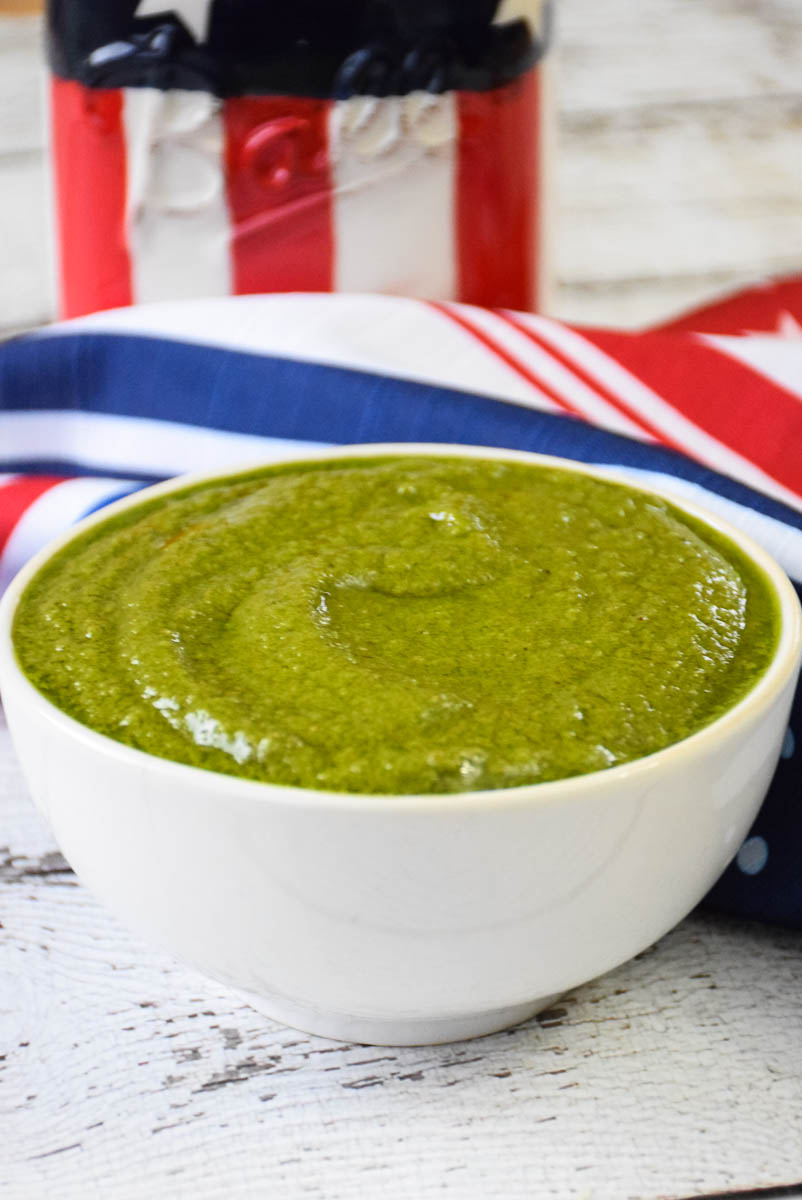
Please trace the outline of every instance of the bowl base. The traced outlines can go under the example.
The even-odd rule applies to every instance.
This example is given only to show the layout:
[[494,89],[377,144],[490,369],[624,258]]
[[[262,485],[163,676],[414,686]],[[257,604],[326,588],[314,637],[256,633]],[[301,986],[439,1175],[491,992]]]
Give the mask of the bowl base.
[[486,1036],[519,1024],[551,1006],[559,997],[560,993],[543,996],[526,1003],[477,1013],[433,1018],[410,1018],[388,1019],[324,1011],[274,995],[263,995],[241,989],[235,989],[254,1009],[283,1024],[303,1032],[343,1042],[381,1046],[409,1046],[438,1044]]

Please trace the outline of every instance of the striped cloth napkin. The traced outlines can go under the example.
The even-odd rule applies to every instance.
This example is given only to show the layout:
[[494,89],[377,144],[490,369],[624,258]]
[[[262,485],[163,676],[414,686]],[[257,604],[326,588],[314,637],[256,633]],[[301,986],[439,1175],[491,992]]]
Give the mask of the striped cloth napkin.
[[[151,482],[186,471],[227,469],[256,459],[279,460],[310,447],[361,442],[452,442],[512,447],[592,462],[699,502],[748,532],[779,560],[798,587],[802,574],[802,277],[749,290],[645,334],[582,329],[528,314],[384,296],[300,295],[247,296],[145,306],[101,313],[44,329],[0,346],[0,590],[35,551],[82,516]],[[711,908],[802,927],[802,808],[795,741],[802,737],[802,700],[798,695],[771,793],[735,860],[706,899]]]

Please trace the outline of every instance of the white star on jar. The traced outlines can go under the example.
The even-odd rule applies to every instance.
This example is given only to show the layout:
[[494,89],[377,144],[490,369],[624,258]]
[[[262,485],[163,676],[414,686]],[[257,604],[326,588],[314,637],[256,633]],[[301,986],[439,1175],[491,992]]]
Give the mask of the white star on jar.
[[135,13],[136,17],[172,14],[180,19],[198,43],[205,41],[208,31],[211,7],[215,0],[173,0],[172,4],[163,0],[140,0]]
[[544,24],[544,11],[546,7],[547,0],[500,0],[493,21],[494,26],[522,20],[526,22],[532,32],[536,34],[542,31]]

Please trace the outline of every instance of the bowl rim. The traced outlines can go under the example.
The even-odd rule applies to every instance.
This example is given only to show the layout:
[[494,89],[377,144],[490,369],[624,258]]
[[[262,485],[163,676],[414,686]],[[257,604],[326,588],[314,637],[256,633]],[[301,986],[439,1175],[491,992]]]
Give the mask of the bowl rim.
[[[638,774],[646,777],[669,766],[692,765],[773,703],[796,669],[802,654],[802,607],[786,572],[754,539],[713,512],[666,489],[631,481],[621,468],[586,463],[547,454],[480,445],[404,442],[400,443],[366,443],[315,448],[280,457],[260,456],[232,468],[183,474],[129,494],[87,516],[42,548],[16,575],[0,600],[0,682],[5,693],[16,687],[50,724],[93,750],[138,770],[160,773],[225,798],[299,806],[407,812],[510,808],[567,800],[600,789],[612,792]],[[448,793],[367,793],[328,791],[245,778],[160,757],[118,741],[73,718],[44,696],[26,676],[16,657],[11,633],[15,611],[28,585],[47,561],[88,529],[152,499],[217,480],[232,479],[267,467],[342,459],[422,456],[487,459],[553,467],[586,475],[664,500],[733,541],[760,569],[774,593],[781,621],[777,646],[767,669],[737,703],[702,729],[662,749],[620,765],[557,780],[500,788]]]

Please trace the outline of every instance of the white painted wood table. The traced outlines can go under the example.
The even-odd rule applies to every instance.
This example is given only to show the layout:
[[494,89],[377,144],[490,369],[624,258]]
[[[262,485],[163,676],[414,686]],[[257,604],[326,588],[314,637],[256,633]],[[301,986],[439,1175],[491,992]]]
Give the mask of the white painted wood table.
[[[0,1007],[0,1195],[5,1200],[185,1200],[318,1197],[322,1200],[431,1200],[444,1194],[464,1200],[644,1200],[710,1195],[802,1196],[802,934],[697,913],[637,960],[564,998],[552,1011],[516,1030],[467,1044],[399,1050],[340,1045],[293,1032],[256,1014],[229,993],[129,936],[75,880],[25,795],[5,728],[0,722]],[[798,0],[643,0],[563,0],[556,312],[572,319],[638,326],[731,285],[802,267],[802,17]],[[0,330],[41,323],[52,313],[43,238],[45,211],[35,19],[0,22]]]

